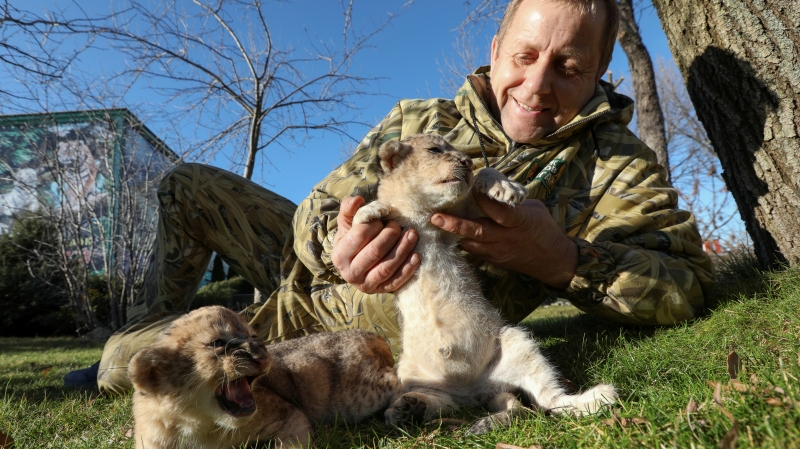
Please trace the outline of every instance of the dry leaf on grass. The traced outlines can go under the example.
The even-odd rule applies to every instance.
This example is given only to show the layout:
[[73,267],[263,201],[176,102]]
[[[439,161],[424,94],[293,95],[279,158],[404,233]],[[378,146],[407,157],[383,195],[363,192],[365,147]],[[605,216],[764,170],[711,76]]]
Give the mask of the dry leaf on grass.
[[41,376],[44,377],[51,371],[52,367],[47,367],[42,371]]
[[625,428],[632,424],[637,425],[647,424],[648,422],[646,419],[638,417],[630,418],[625,418],[620,416],[620,409],[616,408],[613,412],[613,417],[603,421],[604,424],[612,426],[618,423],[621,427]]
[[130,438],[132,438],[134,434],[134,430],[132,427],[128,427],[124,433],[125,437]]
[[518,446],[506,443],[498,442],[495,447],[495,449],[542,449],[542,446],[536,445],[529,446],[528,448],[525,448]]
[[0,449],[9,449],[14,447],[14,442],[13,437],[12,439],[10,435],[8,435],[4,432],[0,431]]
[[718,445],[718,449],[731,449],[735,448],[735,443],[739,436],[739,427],[738,422],[734,421],[732,428],[726,433],[720,441]]
[[782,406],[784,403],[782,399],[780,398],[776,398],[772,397],[774,398],[769,398],[765,399],[765,401],[768,405],[775,406]]
[[691,398],[687,404],[685,411],[686,411],[686,414],[692,414],[697,412],[698,410],[698,406],[696,402],[692,399]]
[[741,361],[738,354],[734,351],[731,351],[727,357],[727,365],[728,373],[731,379],[737,378],[739,373],[741,370]]

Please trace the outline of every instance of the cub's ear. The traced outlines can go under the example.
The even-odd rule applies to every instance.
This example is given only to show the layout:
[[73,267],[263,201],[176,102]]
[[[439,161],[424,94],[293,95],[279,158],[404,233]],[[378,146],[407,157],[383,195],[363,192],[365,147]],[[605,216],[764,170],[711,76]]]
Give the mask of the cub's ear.
[[177,355],[174,350],[156,346],[148,346],[138,351],[128,364],[128,377],[136,389],[146,392],[156,394],[160,392],[166,384],[171,383],[169,378],[170,374],[174,375],[174,371]]
[[378,154],[383,172],[388,174],[394,170],[413,150],[413,146],[394,140],[390,140],[381,145]]

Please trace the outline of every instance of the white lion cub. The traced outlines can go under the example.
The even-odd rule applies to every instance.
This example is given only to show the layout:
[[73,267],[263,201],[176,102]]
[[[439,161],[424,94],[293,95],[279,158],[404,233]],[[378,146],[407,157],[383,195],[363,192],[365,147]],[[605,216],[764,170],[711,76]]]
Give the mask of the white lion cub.
[[509,180],[495,169],[483,168],[473,178],[471,158],[453,149],[442,137],[432,135],[416,135],[401,141],[390,141],[381,146],[379,155],[382,171],[376,200],[359,209],[353,221],[359,223],[380,219],[396,220],[401,226],[416,229],[420,235],[417,247],[423,261],[415,276],[396,293],[396,304],[402,316],[402,352],[396,367],[404,392],[385,413],[387,424],[398,425],[420,420],[427,421],[456,410],[460,406],[487,406],[494,414],[480,420],[470,428],[469,433],[483,433],[498,425],[505,425],[524,409],[515,394],[521,392],[534,407],[555,413],[590,414],[616,401],[617,395],[612,385],[600,384],[580,394],[570,395],[559,385],[559,377],[527,331],[505,323],[500,314],[484,297],[472,269],[460,254],[457,245],[458,237],[432,225],[429,220],[434,212],[443,211],[459,216],[474,217],[482,214],[472,198],[471,189],[476,189],[499,201],[512,205],[521,203],[526,197],[525,187]]

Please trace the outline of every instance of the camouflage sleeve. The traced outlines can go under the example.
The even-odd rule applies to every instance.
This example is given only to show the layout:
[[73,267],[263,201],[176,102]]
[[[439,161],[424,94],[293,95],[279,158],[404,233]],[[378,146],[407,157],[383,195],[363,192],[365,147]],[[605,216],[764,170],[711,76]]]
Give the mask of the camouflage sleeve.
[[348,196],[362,196],[369,202],[375,198],[378,179],[376,174],[377,152],[381,144],[388,140],[401,138],[403,122],[402,103],[398,103],[382,121],[368,133],[358,146],[353,156],[316,185],[308,197],[300,203],[294,216],[293,225],[295,234],[294,249],[298,257],[315,276],[328,282],[339,283],[344,282],[331,260],[331,253],[337,228],[337,218],[341,200]]
[[715,275],[712,262],[702,249],[702,245],[693,214],[677,209],[677,191],[666,182],[664,169],[648,157],[633,157],[616,176],[610,187],[599,201],[586,227],[573,239],[579,247],[579,263],[576,275],[567,290],[567,296],[578,308],[628,324],[674,324],[697,316],[704,309],[704,298],[712,293]]

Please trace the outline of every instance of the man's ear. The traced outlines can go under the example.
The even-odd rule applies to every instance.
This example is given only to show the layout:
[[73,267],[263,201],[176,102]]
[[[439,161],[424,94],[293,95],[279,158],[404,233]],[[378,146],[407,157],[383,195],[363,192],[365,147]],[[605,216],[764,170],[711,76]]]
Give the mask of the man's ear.
[[409,145],[396,140],[390,140],[381,145],[378,154],[383,172],[386,174],[390,173],[413,151],[413,147]]
[[162,384],[168,382],[167,371],[174,361],[174,352],[163,347],[152,346],[148,346],[136,353],[129,363],[128,368],[128,375],[130,380],[136,389],[150,393],[158,393]]

